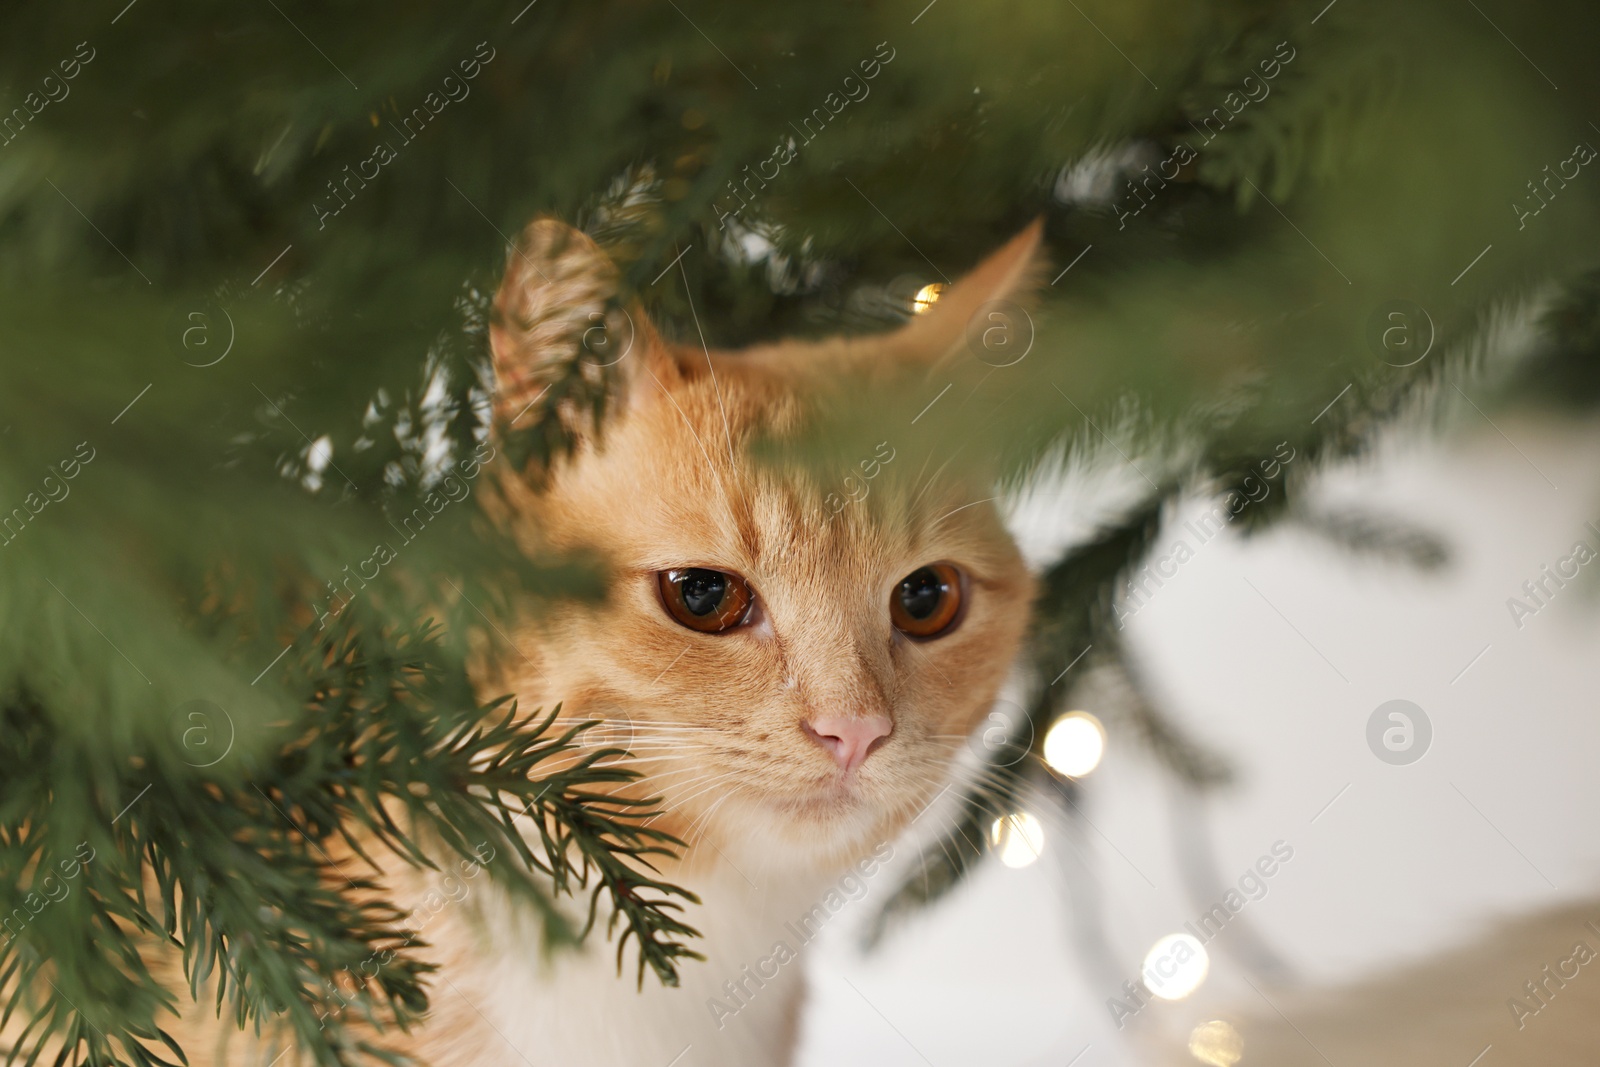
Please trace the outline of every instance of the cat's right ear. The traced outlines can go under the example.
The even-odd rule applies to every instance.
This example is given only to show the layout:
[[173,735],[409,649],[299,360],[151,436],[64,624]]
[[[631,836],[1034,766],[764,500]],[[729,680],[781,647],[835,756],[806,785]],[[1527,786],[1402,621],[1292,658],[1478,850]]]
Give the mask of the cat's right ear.
[[[959,353],[1015,343],[1018,331],[1031,334],[1032,324],[1024,306],[1034,302],[1044,275],[1043,218],[1032,222],[945,291],[925,313],[915,316],[909,324],[891,336],[883,347],[905,365],[933,367],[941,365]],[[1009,358],[1009,353],[983,351],[982,359]]]
[[930,374],[967,351],[993,366],[1003,365],[1018,344],[1025,352],[1033,325],[1026,308],[1035,301],[1045,270],[1042,220],[1035,220],[943,292],[931,307],[894,332],[849,338],[830,338],[819,341],[782,343],[753,350],[748,360],[783,378],[805,382],[834,379],[843,372],[880,380],[915,370]]
[[[528,225],[508,252],[506,270],[494,302],[489,329],[495,379],[494,414],[501,431],[529,425],[541,404],[556,404],[558,415],[572,432],[588,431],[591,413],[568,396],[547,396],[555,383],[573,374],[574,366],[587,384],[597,390],[608,373],[625,388],[660,349],[659,339],[639,308],[618,304],[620,273],[613,260],[586,234],[556,219],[540,218]],[[665,365],[654,373],[672,373]]]

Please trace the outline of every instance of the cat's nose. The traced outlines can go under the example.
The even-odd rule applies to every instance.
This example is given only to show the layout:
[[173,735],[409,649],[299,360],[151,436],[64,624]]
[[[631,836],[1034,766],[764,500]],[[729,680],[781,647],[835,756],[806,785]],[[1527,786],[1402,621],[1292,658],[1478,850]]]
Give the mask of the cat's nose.
[[888,738],[892,730],[892,722],[885,716],[861,717],[820,717],[801,724],[804,732],[823,747],[846,773],[855,769]]

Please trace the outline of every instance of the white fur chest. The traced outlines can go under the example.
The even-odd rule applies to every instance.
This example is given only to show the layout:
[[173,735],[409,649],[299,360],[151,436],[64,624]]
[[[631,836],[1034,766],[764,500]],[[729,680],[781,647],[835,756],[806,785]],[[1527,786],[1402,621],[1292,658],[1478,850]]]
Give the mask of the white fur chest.
[[437,1067],[785,1067],[790,1061],[804,981],[806,945],[832,912],[824,903],[832,886],[827,876],[796,877],[791,873],[745,876],[723,860],[699,877],[684,880],[703,902],[687,910],[687,919],[704,937],[691,945],[708,958],[681,963],[679,988],[665,988],[648,972],[641,990],[634,979],[635,956],[630,948],[622,976],[617,972],[615,943],[593,932],[582,950],[541,958],[537,920],[488,885],[483,899],[440,929],[440,942],[472,946],[471,952],[453,952],[433,987],[433,1015],[423,1032],[418,1051]]

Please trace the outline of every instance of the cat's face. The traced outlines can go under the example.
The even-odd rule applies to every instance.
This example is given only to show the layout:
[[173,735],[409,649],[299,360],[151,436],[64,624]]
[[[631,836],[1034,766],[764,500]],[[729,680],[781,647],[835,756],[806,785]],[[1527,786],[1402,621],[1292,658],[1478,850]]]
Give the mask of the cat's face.
[[[970,730],[984,717],[1019,648],[1032,593],[1032,582],[992,503],[993,488],[941,475],[942,456],[901,452],[893,425],[882,428],[883,443],[831,476],[826,468],[757,461],[747,451],[754,437],[794,435],[828,388],[872,360],[936,360],[959,338],[970,303],[1011,291],[1027,271],[1038,237],[1030,229],[951,293],[944,324],[919,322],[888,338],[721,353],[667,345],[636,318],[624,400],[597,444],[587,442],[538,495],[510,480],[504,497],[529,548],[583,549],[598,553],[609,568],[608,593],[601,602],[565,605],[516,635],[522,655],[505,660],[508,681],[527,706],[563,701],[566,719],[598,718],[613,724],[607,740],[627,742],[669,813],[659,824],[683,835],[803,864],[848,858],[889,838],[938,793]],[[550,222],[531,226],[508,271],[494,336],[502,418],[514,418],[541,389],[538,367],[603,298],[614,277],[591,244]],[[866,499],[847,503],[840,482],[871,475]]]

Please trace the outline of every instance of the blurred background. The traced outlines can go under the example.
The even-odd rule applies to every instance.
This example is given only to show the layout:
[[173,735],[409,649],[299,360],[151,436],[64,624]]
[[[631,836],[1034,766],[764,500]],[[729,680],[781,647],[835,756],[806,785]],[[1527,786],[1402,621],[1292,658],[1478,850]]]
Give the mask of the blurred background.
[[[949,447],[997,482],[1042,589],[1025,658],[969,755],[983,788],[961,787],[817,957],[804,1063],[1591,1063],[1593,1044],[1570,1028],[1600,996],[1583,963],[1600,944],[1587,821],[1592,761],[1600,372],[1600,82],[1592,58],[1600,14],[1579,0],[1152,0],[832,2],[776,9],[703,0],[424,4],[119,0],[71,7],[24,0],[0,15],[0,913],[14,914],[41,859],[93,848],[83,885],[0,947],[0,988],[102,1064],[151,1038],[166,992],[129,957],[129,929],[182,931],[204,968],[247,945],[236,1007],[320,1035],[330,972],[395,932],[403,917],[329,899],[320,841],[399,802],[455,846],[536,797],[531,782],[420,760],[483,719],[466,667],[482,623],[603,588],[587,559],[528,559],[449,489],[489,441],[488,307],[513,234],[541,213],[578,224],[621,266],[619,305],[637,302],[670,339],[731,348],[780,337],[888,331],[937,303],[942,287],[1036,218],[1050,260],[1036,300],[998,307],[941,378],[845,394],[789,459],[824,464],[870,452],[890,425],[910,463]],[[536,480],[574,445],[558,410],[608,412],[616,384],[607,353],[586,350],[546,370],[545,405],[495,441],[508,464]],[[362,999],[401,1018],[425,1009],[425,954],[407,951]],[[681,931],[651,906],[629,913],[658,979],[670,978]],[[397,562],[373,551],[421,507],[428,519]],[[303,813],[308,834],[283,825],[276,803]]]
[[[1548,421],[1513,412],[1496,421],[1505,438],[1470,409],[1440,435],[1392,432],[1366,461],[1329,467],[1306,491],[1327,507],[1385,513],[1443,533],[1453,563],[1436,571],[1348,557],[1317,536],[1286,529],[1250,540],[1225,536],[1196,557],[1127,628],[1132,648],[1185,728],[1218,744],[1239,769],[1236,784],[1202,799],[1174,785],[1136,737],[1115,725],[1124,712],[1113,692],[1082,704],[1112,727],[1075,809],[1035,793],[1017,807],[1041,824],[1033,847],[1004,849],[943,905],[909,923],[872,956],[859,953],[856,930],[832,930],[817,957],[803,1064],[897,1064],[1474,1063],[1541,1064],[1592,1062],[1595,1044],[1587,1030],[1600,994],[1580,979],[1548,987],[1545,1008],[1523,986],[1600,941],[1600,861],[1588,827],[1597,796],[1593,702],[1599,625],[1591,586],[1570,589],[1518,629],[1505,601],[1579,541],[1593,545],[1600,430],[1593,419]],[[1199,928],[1208,967],[1184,966],[1171,990],[1184,994],[1129,1015],[1111,1008],[1162,938]],[[1415,761],[1398,766],[1375,755],[1367,741],[1368,719],[1391,699],[1411,700],[1431,722],[1432,738]],[[1216,934],[1198,921],[1278,842],[1294,851],[1272,876],[1246,886],[1245,906]],[[851,909],[858,924],[877,904],[877,886]]]

